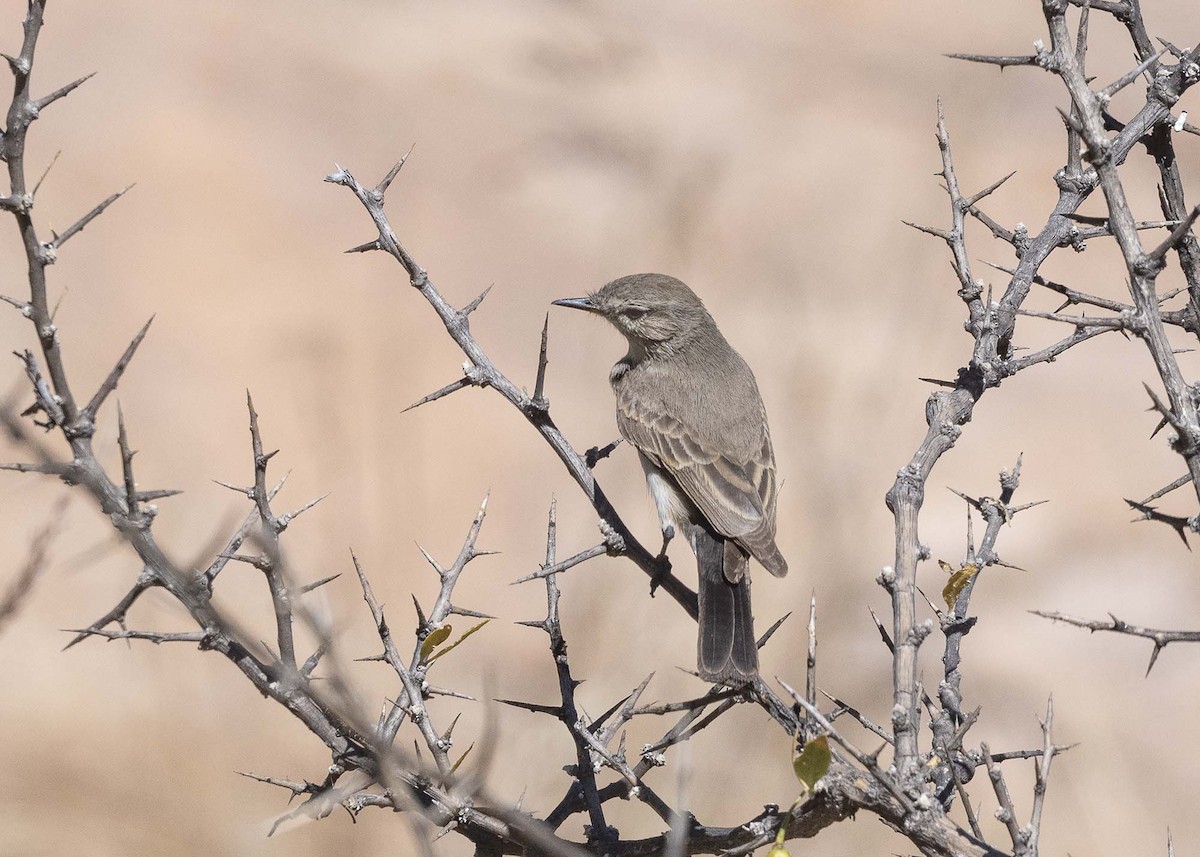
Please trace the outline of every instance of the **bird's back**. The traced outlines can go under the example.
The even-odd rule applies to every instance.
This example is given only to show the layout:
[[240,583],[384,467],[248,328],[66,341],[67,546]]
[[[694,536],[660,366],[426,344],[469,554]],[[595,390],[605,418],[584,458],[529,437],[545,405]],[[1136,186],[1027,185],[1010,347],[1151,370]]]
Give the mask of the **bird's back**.
[[775,466],[765,410],[751,369],[725,339],[709,316],[705,318],[707,329],[672,351],[627,363],[612,375],[619,428],[627,440],[665,469],[718,533],[738,543],[778,577],[786,573],[787,565],[774,542],[776,489]]

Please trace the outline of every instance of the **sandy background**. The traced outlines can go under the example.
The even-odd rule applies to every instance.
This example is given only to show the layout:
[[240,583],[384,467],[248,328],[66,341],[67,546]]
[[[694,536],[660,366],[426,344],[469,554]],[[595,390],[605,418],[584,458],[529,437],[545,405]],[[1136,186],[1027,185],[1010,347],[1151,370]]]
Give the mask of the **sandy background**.
[[[480,546],[503,552],[475,563],[460,588],[461,603],[501,617],[437,668],[437,682],[474,694],[554,700],[553,670],[540,633],[510,624],[545,609],[541,587],[507,585],[539,562],[547,504],[558,496],[563,554],[596,543],[595,518],[534,432],[493,393],[472,390],[401,417],[401,407],[458,376],[461,357],[387,257],[340,255],[373,233],[349,192],[320,182],[337,162],[372,182],[415,142],[417,151],[390,196],[392,221],[446,296],[460,304],[496,284],[471,325],[502,370],[532,387],[538,331],[550,299],[581,294],[622,273],[658,269],[688,280],[756,371],[771,416],[782,479],[781,543],[793,573],[755,587],[760,626],[818,594],[821,686],[886,719],[890,666],[866,610],[887,608],[873,577],[891,558],[891,522],[882,495],[923,434],[924,375],[950,377],[969,352],[945,248],[899,221],[946,222],[933,133],[935,96],[944,97],[963,185],[973,190],[1016,168],[1020,173],[986,205],[999,222],[1041,228],[1063,156],[1059,84],[1036,70],[997,71],[943,60],[944,51],[1026,52],[1044,30],[1038,3],[656,3],[66,2],[52,4],[36,71],[39,92],[94,70],[100,74],[35,125],[28,162],[32,174],[63,150],[36,204],[40,226],[63,228],[107,193],[136,180],[136,190],[68,246],[51,275],[70,372],[86,396],[150,313],[158,318],[119,395],[137,448],[140,485],[187,490],[163,505],[156,533],[179,561],[194,563],[246,504],[209,480],[245,481],[251,473],[243,390],[251,387],[280,470],[292,469],[282,508],[333,493],[286,534],[288,553],[304,580],[349,570],[348,548],[360,555],[397,629],[411,626],[410,591],[430,601],[435,585],[413,542],[449,561],[486,491],[492,500]],[[944,488],[993,493],[997,471],[1026,454],[1020,499],[1053,501],[1003,533],[1001,556],[1030,571],[989,571],[972,604],[982,620],[965,647],[967,704],[984,706],[975,736],[1002,750],[1039,741],[1036,716],[1054,691],[1059,740],[1082,745],[1056,764],[1043,838],[1043,854],[1160,854],[1169,825],[1183,854],[1200,841],[1195,765],[1198,650],[1173,646],[1143,679],[1148,645],[1056,627],[1025,612],[1044,607],[1177,628],[1196,625],[1196,561],[1165,528],[1131,524],[1121,497],[1144,497],[1181,471],[1144,409],[1151,364],[1140,346],[1113,337],[1022,375],[989,395],[931,480],[921,534],[937,558],[959,561],[965,543],[963,505]],[[102,519],[77,495],[50,568],[21,616],[0,639],[0,855],[409,854],[406,826],[391,814],[341,815],[270,841],[261,824],[285,807],[282,793],[236,776],[238,769],[316,780],[329,762],[322,746],[218,657],[190,647],[89,643],[62,654],[63,633],[109,608],[139,569]],[[603,558],[564,578],[563,617],[584,704],[595,715],[655,670],[649,699],[693,695],[694,627],[629,564]],[[708,823],[733,823],[795,796],[786,740],[749,707],[734,712],[694,741],[693,809]],[[554,313],[548,391],[558,423],[580,449],[615,438],[606,371],[624,346],[597,321]],[[461,707],[460,749],[494,716],[502,737],[490,783],[496,793],[545,811],[560,797],[572,751],[563,731],[527,713],[435,702],[440,723]],[[18,569],[28,540],[65,488],[15,473],[0,480],[0,579]],[[1084,256],[1060,252],[1043,273],[1116,298],[1124,291],[1113,249],[1095,241]],[[908,853],[907,844],[864,816],[797,848],[810,855]],[[634,456],[624,449],[598,473],[624,517],[649,538],[655,523]],[[325,590],[350,654],[377,651],[355,583],[345,577]],[[258,575],[238,566],[221,579],[221,597],[268,635],[270,606]],[[1146,2],[1151,31],[1188,45],[1200,36],[1188,2]],[[1121,31],[1098,15],[1091,71],[1108,81],[1130,65]],[[801,678],[802,621],[791,621],[765,652],[763,672]],[[0,292],[21,295],[24,275],[12,226],[0,229]],[[1125,169],[1139,216],[1156,217],[1154,173],[1140,157]],[[179,609],[148,596],[131,617],[141,628],[184,629]],[[0,2],[0,48],[17,51],[24,3]],[[653,834],[659,823],[638,806],[620,805],[612,818],[627,833]],[[395,692],[381,665],[350,668],[371,700]],[[0,312],[5,351],[34,344],[27,322]],[[977,231],[971,257],[1006,262],[1011,252]],[[115,466],[115,411],[108,411],[96,447]],[[1030,768],[1012,765],[1019,810],[1028,813]],[[1022,324],[1020,344],[1045,344],[1055,330]],[[1181,140],[1184,174],[1195,181],[1198,143]],[[667,721],[637,725],[630,747],[657,738]],[[932,688],[941,663],[930,645],[923,675]],[[981,777],[973,787],[990,825],[993,806]],[[676,791],[671,769],[654,781],[669,800]],[[944,581],[932,562],[921,573],[931,592]],[[15,360],[0,385],[20,383]],[[452,836],[438,851],[466,853]]]

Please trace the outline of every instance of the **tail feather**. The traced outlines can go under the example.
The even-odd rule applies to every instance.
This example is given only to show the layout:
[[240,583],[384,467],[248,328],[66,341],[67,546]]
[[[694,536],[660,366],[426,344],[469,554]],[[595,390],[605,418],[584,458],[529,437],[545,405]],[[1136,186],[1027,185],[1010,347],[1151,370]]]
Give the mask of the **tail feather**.
[[736,685],[750,682],[758,673],[758,660],[751,608],[749,575],[744,572],[749,558],[734,545],[700,525],[694,525],[691,535],[699,566],[699,624],[698,667],[702,678],[716,683]]

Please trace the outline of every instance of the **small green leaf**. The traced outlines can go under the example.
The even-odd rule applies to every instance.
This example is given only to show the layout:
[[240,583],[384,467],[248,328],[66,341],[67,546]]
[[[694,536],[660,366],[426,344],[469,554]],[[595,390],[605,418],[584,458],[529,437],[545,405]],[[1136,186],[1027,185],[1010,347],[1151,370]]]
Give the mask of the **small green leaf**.
[[491,620],[484,620],[465,631],[453,644],[438,652],[428,659],[428,663],[431,663],[446,654],[447,654],[488,623]]
[[796,777],[807,792],[811,792],[817,783],[829,770],[831,763],[831,755],[827,736],[821,735],[807,742],[793,761],[793,766]]
[[766,857],[790,857],[790,853],[783,844],[775,844],[768,853]]
[[950,572],[950,578],[943,590],[942,594],[948,609],[953,610],[956,601],[973,577],[977,575],[979,568],[976,563],[966,563],[960,568],[956,570],[944,563],[939,563]]
[[420,659],[423,661],[428,661],[430,655],[436,647],[442,643],[449,637],[452,632],[452,625],[444,625],[444,626],[431,632],[422,643],[420,649]]

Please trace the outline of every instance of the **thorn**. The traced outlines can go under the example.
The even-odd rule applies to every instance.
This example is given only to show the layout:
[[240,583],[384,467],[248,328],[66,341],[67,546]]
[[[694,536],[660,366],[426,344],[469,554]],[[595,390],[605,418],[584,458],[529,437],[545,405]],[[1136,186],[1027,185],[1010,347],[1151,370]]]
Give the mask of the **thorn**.
[[180,489],[155,489],[157,490],[141,491],[137,492],[137,498],[139,502],[150,502],[156,500],[177,496],[185,492]]
[[378,250],[382,249],[381,241],[377,238],[343,251],[344,254],[360,253]]
[[1013,171],[1007,175],[977,193],[973,196],[963,201],[961,205],[964,211],[973,207],[981,200],[991,194],[1015,175],[1017,171]]
[[441,737],[442,741],[446,742],[450,740],[454,729],[461,716],[461,711],[454,716],[452,721]]
[[922,225],[908,221],[902,219],[901,223],[922,232],[938,237],[947,242],[952,241],[952,237],[949,231]]
[[1161,44],[1176,58],[1182,58],[1185,52],[1170,42],[1160,37],[1156,37],[1156,39]]
[[1039,64],[1037,55],[993,56],[977,54],[955,53],[949,53],[942,55],[948,58],[977,63],[996,65],[1002,69],[1013,66],[1035,66]]
[[139,512],[136,486],[132,466],[132,462],[135,452],[130,449],[122,411],[118,404],[118,443],[121,454],[128,517],[132,519],[139,516]]
[[465,317],[468,316],[478,308],[493,288],[494,284],[491,284],[485,289],[473,300],[461,310],[461,315]]
[[117,387],[120,380],[146,335],[156,316],[152,316],[135,336],[85,408],[85,413],[94,420],[105,400]]
[[64,97],[95,75],[97,72],[92,72],[58,89],[43,97],[32,102],[35,111],[39,112],[54,102]]
[[10,297],[6,295],[0,295],[0,300],[11,305],[28,318],[32,311],[32,306],[30,303]]
[[382,197],[386,192],[405,164],[415,147],[415,143],[413,143],[405,156],[400,159],[391,169],[375,188],[375,192]]
[[1161,643],[1155,640],[1155,642],[1144,677],[1147,679],[1156,662],[1161,651],[1166,647],[1166,643]]
[[548,330],[549,314],[547,311],[541,335],[538,365],[532,402],[534,406],[543,411],[547,409],[548,405],[544,392],[546,369],[548,362]]
[[503,704],[529,711],[536,713],[547,714],[556,718],[560,718],[564,715],[560,706],[550,706],[539,704],[507,699],[496,699],[493,701]]
[[67,474],[73,467],[69,464],[51,462],[43,463],[27,463],[18,462],[14,463],[0,463],[0,470],[27,473],[36,473],[60,476]]
[[446,570],[440,566],[434,558],[418,543],[416,546],[424,558],[437,573],[440,577],[444,577],[446,574]]
[[339,578],[342,573],[337,573],[332,575],[302,586],[295,590],[296,594],[302,595],[315,590]]
[[305,512],[311,509],[329,496],[329,492],[310,501],[292,513],[288,513],[276,518],[277,526],[281,533],[291,522]]
[[792,614],[791,610],[782,616],[771,625],[760,637],[757,643],[757,647],[761,649]]
[[218,480],[212,480],[215,484],[243,495],[251,499],[254,497],[254,489],[251,487],[240,487]]
[[449,613],[472,618],[487,619],[491,620],[497,618],[496,616],[473,610],[456,606],[452,606]]
[[123,189],[111,195],[101,202],[60,235],[56,235],[49,245],[54,250],[62,247],[68,240],[81,231],[112,204],[136,185],[131,184]]
[[1200,215],[1200,205],[1196,205],[1191,211],[1186,219],[1177,226],[1167,238],[1145,258],[1148,263],[1157,267],[1165,262],[1166,254],[1184,239]]
[[1114,95],[1122,89],[1133,82],[1152,66],[1157,63],[1168,50],[1164,49],[1143,61],[1136,67],[1125,74],[1120,78],[1098,92],[1097,96],[1104,102],[1108,101]]
[[449,384],[432,393],[427,395],[403,409],[400,413],[404,413],[428,403],[435,401],[452,393],[475,384],[471,377],[468,375]]
[[1078,118],[1074,115],[1065,111],[1060,107],[1055,107],[1066,127],[1082,137],[1084,134],[1084,129],[1082,124]]

